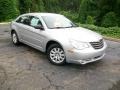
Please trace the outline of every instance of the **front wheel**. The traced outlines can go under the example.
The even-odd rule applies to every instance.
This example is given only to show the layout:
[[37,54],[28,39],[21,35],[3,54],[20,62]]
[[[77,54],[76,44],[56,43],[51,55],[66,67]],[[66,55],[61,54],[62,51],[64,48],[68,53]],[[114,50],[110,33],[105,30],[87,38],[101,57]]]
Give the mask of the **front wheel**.
[[57,65],[61,65],[65,64],[66,60],[65,61],[66,57],[63,49],[60,45],[56,44],[53,44],[48,48],[47,53],[48,58],[51,63]]

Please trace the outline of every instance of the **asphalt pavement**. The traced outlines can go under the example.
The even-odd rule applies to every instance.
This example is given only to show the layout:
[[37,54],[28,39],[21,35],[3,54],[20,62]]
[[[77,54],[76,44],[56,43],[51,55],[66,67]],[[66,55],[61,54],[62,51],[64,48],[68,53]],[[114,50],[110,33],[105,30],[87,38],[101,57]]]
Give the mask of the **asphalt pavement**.
[[106,40],[108,46],[105,57],[101,60],[96,62],[85,65],[71,64],[67,64],[63,66],[57,66],[50,64],[45,54],[35,49],[23,44],[16,46],[12,44],[10,36],[10,29],[9,25],[0,25],[0,90],[120,90],[120,43]]

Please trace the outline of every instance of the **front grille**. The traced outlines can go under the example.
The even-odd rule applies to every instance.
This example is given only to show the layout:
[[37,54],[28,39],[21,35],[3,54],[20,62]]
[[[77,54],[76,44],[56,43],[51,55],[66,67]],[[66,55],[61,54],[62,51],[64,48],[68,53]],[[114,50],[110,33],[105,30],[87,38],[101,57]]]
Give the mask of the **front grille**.
[[103,39],[101,39],[97,42],[90,42],[90,43],[94,49],[99,49],[103,48],[104,44]]

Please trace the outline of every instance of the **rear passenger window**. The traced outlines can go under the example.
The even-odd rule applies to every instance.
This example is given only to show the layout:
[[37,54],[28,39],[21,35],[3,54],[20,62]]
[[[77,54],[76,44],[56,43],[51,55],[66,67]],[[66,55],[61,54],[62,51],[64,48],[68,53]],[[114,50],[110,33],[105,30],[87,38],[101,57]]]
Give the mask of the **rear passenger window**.
[[21,23],[26,25],[30,25],[30,20],[29,16],[25,16],[21,17],[17,20],[16,21],[17,23]]

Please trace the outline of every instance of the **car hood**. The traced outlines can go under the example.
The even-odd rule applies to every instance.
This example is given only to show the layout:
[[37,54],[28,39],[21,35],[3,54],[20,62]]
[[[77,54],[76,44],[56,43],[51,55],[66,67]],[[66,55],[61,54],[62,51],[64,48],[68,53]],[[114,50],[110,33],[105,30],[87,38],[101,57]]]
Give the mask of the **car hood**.
[[58,38],[60,38],[64,40],[65,39],[69,39],[70,40],[71,39],[84,42],[92,42],[100,40],[102,37],[101,35],[97,33],[87,29],[80,27],[76,27],[78,28],[72,28],[58,29],[49,30],[51,35],[57,39]]

